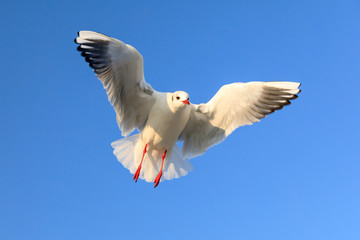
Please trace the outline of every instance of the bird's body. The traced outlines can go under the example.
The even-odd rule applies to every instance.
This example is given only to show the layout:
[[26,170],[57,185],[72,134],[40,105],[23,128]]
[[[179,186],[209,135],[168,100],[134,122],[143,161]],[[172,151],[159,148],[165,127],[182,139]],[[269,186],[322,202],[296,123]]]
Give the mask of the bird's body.
[[149,115],[148,119],[144,128],[141,133],[141,140],[151,148],[155,148],[159,150],[172,149],[176,143],[189,118],[190,114],[190,108],[185,107],[177,109],[171,109],[171,105],[168,104],[171,100],[171,93],[159,93],[159,95]]
[[[92,31],[81,31],[75,41],[80,45],[78,49],[92,68],[107,90],[109,100],[114,107],[118,124],[123,135],[128,136],[136,127],[140,133],[113,142],[114,153],[119,161],[134,174],[135,182],[139,178],[149,181],[155,181],[155,188],[161,180],[180,177],[185,175],[193,169],[188,159],[202,154],[210,147],[221,142],[233,131],[238,127],[244,125],[250,125],[285,105],[290,104],[290,100],[298,96],[300,83],[290,82],[262,82],[234,83],[223,86],[213,98],[206,104],[195,105],[189,102],[189,95],[185,92],[164,93],[155,91],[150,85],[145,82],[143,71],[143,60],[141,55],[135,48],[116,39]],[[177,141],[183,141],[182,153],[177,145]]]

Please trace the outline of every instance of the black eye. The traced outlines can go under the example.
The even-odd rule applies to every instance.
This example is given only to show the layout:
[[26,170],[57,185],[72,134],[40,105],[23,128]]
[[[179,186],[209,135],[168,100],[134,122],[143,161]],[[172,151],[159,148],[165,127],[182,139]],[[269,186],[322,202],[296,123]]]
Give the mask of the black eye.
[[189,100],[189,98],[186,99]]
[[179,98],[181,97],[176,97],[177,100],[181,99]]

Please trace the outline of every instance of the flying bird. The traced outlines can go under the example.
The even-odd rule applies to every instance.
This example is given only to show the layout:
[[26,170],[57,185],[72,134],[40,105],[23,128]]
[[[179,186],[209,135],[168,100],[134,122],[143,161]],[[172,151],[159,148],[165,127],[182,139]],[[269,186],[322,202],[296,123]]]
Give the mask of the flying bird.
[[[191,104],[189,94],[183,91],[169,92],[159,92],[155,90],[145,81],[143,69],[143,57],[135,48],[117,39],[92,31],[80,31],[75,41],[79,45],[77,49],[89,64],[105,88],[110,102],[114,108],[118,125],[124,138],[113,142],[114,154],[124,167],[128,169],[133,175],[133,180],[143,179],[148,182],[154,182],[154,188],[164,179],[168,180],[187,175],[193,168],[189,159],[202,154],[210,147],[221,142],[238,127],[258,122],[269,114],[291,103],[289,101],[298,97],[300,83],[294,82],[252,82],[244,83],[238,82],[222,86],[209,102],[200,104]],[[177,146],[177,141],[183,141],[182,150]],[[129,136],[136,128],[140,133]]]

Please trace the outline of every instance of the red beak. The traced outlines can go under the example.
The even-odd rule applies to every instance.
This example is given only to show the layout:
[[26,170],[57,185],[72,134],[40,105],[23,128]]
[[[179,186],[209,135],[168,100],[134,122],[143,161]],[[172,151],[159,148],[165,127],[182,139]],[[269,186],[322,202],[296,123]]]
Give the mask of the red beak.
[[189,100],[186,100],[182,101],[183,103],[189,105],[190,104]]

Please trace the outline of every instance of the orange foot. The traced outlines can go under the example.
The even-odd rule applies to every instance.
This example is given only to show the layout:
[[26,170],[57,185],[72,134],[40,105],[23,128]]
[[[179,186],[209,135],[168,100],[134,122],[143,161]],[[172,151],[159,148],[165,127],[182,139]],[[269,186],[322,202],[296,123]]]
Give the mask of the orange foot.
[[162,175],[162,171],[161,170],[155,179],[154,182],[155,183],[154,188],[157,187],[160,181]]
[[135,180],[136,183],[137,181],[140,173],[141,167],[141,165],[140,165],[134,175],[133,180]]
[[143,152],[142,158],[140,163],[133,177],[133,181],[134,179],[136,183],[137,182],[140,172],[142,164],[145,154],[147,151],[147,144],[146,144],[144,149]]
[[154,188],[157,187],[160,181],[162,174],[163,166],[165,157],[166,157],[167,150],[165,150],[163,156],[162,154],[162,159],[161,166],[160,170],[157,176],[154,181],[155,185],[154,184]]

